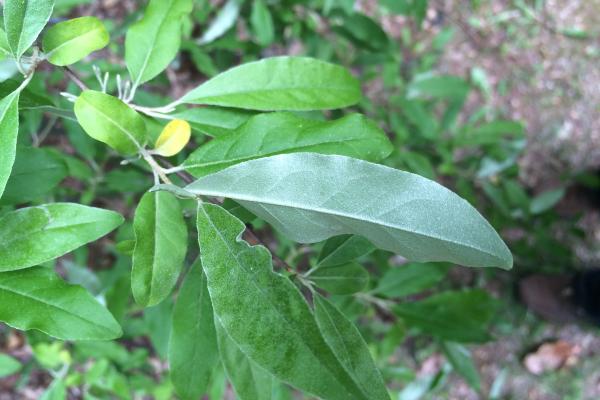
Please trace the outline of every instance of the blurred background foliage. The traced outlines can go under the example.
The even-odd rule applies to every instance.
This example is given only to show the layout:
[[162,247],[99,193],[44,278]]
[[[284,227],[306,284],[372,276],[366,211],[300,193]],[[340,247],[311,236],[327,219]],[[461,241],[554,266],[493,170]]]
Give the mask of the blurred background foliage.
[[[396,149],[383,163],[433,179],[453,189],[479,209],[502,235],[513,252],[516,266],[512,271],[478,270],[438,264],[417,265],[366,246],[360,260],[370,273],[367,289],[350,296],[347,288],[326,288],[343,311],[359,325],[395,399],[592,399],[600,397],[600,342],[596,329],[583,323],[562,325],[544,321],[528,311],[515,294],[519,280],[531,273],[567,274],[594,266],[598,259],[600,168],[600,77],[599,66],[600,2],[545,0],[307,0],[196,0],[194,11],[186,23],[181,52],[169,69],[139,92],[140,102],[150,106],[165,104],[167,98],[176,98],[202,81],[240,63],[276,55],[305,55],[344,65],[360,78],[365,96],[355,109],[304,114],[314,119],[336,118],[354,110],[367,114],[390,136]],[[62,343],[35,332],[18,333],[5,326],[0,326],[0,399],[109,399],[174,398],[165,363],[172,300],[142,311],[130,298],[129,258],[132,230],[130,221],[117,234],[59,260],[56,267],[68,281],[83,285],[105,303],[124,327],[125,336],[117,342]],[[151,177],[134,159],[126,170],[75,124],[46,112],[69,112],[64,98],[50,96],[43,85],[74,90],[61,73],[42,67],[20,102],[25,111],[19,141],[34,148],[19,150],[17,175],[2,198],[13,204],[68,200],[112,208],[131,218],[136,199],[152,185]],[[73,68],[87,82],[94,83],[93,64],[112,74],[126,75],[121,52],[126,28],[141,15],[146,2],[130,0],[58,0],[53,21],[90,14],[102,18],[112,35],[109,48]],[[279,257],[303,271],[320,262],[327,248],[294,244],[258,221],[253,224]],[[562,338],[572,345],[569,355],[574,368],[565,367],[537,375],[522,360],[541,343]],[[209,399],[234,398],[221,369],[213,375]],[[237,113],[228,126],[196,125],[197,131],[234,129],[246,120]],[[12,71],[2,61],[0,93],[10,93]],[[284,390],[273,398],[290,399],[297,395]],[[208,138],[198,133],[193,139],[199,144]],[[155,134],[162,126],[149,126]]]

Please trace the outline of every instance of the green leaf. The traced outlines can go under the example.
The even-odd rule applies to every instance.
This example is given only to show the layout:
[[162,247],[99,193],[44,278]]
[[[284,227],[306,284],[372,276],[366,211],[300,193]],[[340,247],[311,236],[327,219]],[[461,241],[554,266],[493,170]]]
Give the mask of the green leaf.
[[152,306],[158,304],[170,294],[178,279],[187,250],[187,229],[178,200],[172,193],[158,191],[144,194],[136,210],[133,222],[136,242],[133,256],[132,279],[132,292],[137,303],[143,306]]
[[450,291],[437,294],[420,301],[398,304],[393,308],[393,312],[404,320],[408,327],[415,327],[423,332],[443,340],[462,342],[484,342],[490,339],[487,326],[498,308],[498,302],[484,291],[477,289],[459,291]]
[[292,110],[301,111],[342,108],[357,103],[361,97],[359,81],[342,67],[312,58],[283,56],[270,58],[237,66],[216,76],[185,95],[178,103],[205,104],[265,111]]
[[308,153],[281,155],[244,162],[200,179],[186,187],[186,191],[201,195],[231,198],[272,225],[290,239],[303,243],[314,243],[340,234],[355,234],[363,236],[379,248],[397,253],[411,260],[422,262],[431,261],[448,261],[468,266],[481,267],[486,266],[508,268],[512,267],[512,255],[502,240],[485,219],[467,202],[441,185],[420,176],[352,158]]
[[146,140],[146,127],[143,119],[139,114],[117,98],[97,91],[87,90],[82,93],[75,102],[74,110],[78,121],[89,136],[108,145],[120,153],[127,155],[136,153]]
[[564,196],[565,192],[565,188],[558,188],[560,189],[549,190],[544,192],[532,199],[530,206],[530,210],[531,214],[540,214],[553,208]]
[[476,390],[481,390],[481,385],[480,376],[469,351],[466,347],[460,344],[452,342],[442,342],[441,345],[446,357],[456,372],[460,374],[467,382],[470,386]]
[[112,340],[122,335],[121,328],[110,313],[82,287],[67,284],[62,280],[50,269],[41,267],[36,267],[24,270],[0,273],[0,320],[14,328],[22,330],[36,329],[61,340]]
[[331,238],[327,240],[319,254],[318,261],[318,267],[332,266],[344,264],[357,259],[372,252],[376,248],[370,242],[361,236],[353,235],[339,235]]
[[369,281],[369,275],[367,270],[357,263],[352,262],[347,264],[322,267],[318,267],[310,272],[307,277],[319,287],[332,294],[346,295],[355,293],[364,289],[367,285]]
[[89,242],[94,241],[112,231],[123,222],[123,218],[115,212],[69,203],[56,203],[26,208],[10,212],[0,218],[0,271],[11,271],[31,267],[52,260],[69,252]]
[[21,368],[21,363],[15,359],[9,356],[4,354],[0,354],[0,379],[14,374],[18,372]]
[[4,3],[4,26],[6,30],[7,40],[14,58],[18,60],[34,42],[50,18],[54,5],[54,0],[6,0]]
[[173,118],[186,120],[191,126],[193,131],[206,135],[217,137],[222,135],[229,134],[244,123],[256,113],[245,110],[223,108],[219,107],[198,107],[189,109],[176,113],[170,114]]
[[215,323],[217,334],[219,351],[224,368],[236,394],[236,398],[240,400],[273,400],[273,394],[274,386],[279,384],[277,380],[268,372],[261,368],[249,359],[229,336],[220,324],[217,319]]
[[353,114],[334,121],[319,121],[302,118],[290,113],[269,113],[254,116],[233,132],[210,141],[192,153],[184,164],[185,169],[198,178],[223,169],[229,166],[253,159],[278,154],[305,151],[329,154],[337,154],[375,161],[383,159],[392,152],[393,147],[386,136],[373,122],[358,114]]
[[48,388],[41,396],[38,400],[68,400],[67,393],[67,387],[63,379],[57,377]]
[[202,262],[207,278],[209,291],[216,317],[231,338],[248,358],[281,380],[326,400],[368,399],[368,397],[347,372],[325,342],[303,296],[290,280],[272,271],[272,266],[268,250],[261,246],[251,247],[240,239],[245,225],[219,206],[201,203],[198,210],[198,228]]
[[50,28],[44,35],[42,43],[49,62],[55,65],[62,66],[69,65],[81,60],[91,53],[105,47],[109,42],[109,35],[101,21],[95,17],[87,16],[58,23]]
[[263,46],[267,46],[271,44],[275,37],[275,33],[273,19],[267,6],[263,0],[255,0],[252,5],[252,11],[250,17],[250,23],[257,43]]
[[389,269],[380,280],[378,285],[373,291],[373,293],[389,297],[401,297],[422,292],[424,290],[442,281],[447,274],[448,269],[448,265],[427,263],[423,264],[419,263],[410,263],[399,267]]
[[0,205],[13,204],[23,204],[40,198],[56,188],[59,183],[68,175],[68,171],[66,163],[49,149],[43,148],[31,148],[19,147],[16,152],[16,158],[3,196],[0,200]]
[[210,377],[218,362],[218,353],[212,306],[206,284],[206,279],[199,260],[191,266],[186,276],[180,291],[173,311],[172,328],[169,346],[169,359],[171,380],[178,395],[183,399],[199,399],[207,390]]
[[134,88],[150,80],[164,70],[175,57],[179,49],[181,41],[182,19],[193,10],[192,0],[151,0],[142,19],[130,27],[126,35],[125,46],[125,58]]
[[4,191],[13,167],[15,160],[19,121],[18,113],[19,93],[14,92],[0,100],[0,199],[2,198]]
[[367,346],[359,331],[334,305],[318,294],[314,295],[315,319],[326,341],[340,362],[365,393],[368,399],[390,399],[388,393],[380,373],[375,365]]

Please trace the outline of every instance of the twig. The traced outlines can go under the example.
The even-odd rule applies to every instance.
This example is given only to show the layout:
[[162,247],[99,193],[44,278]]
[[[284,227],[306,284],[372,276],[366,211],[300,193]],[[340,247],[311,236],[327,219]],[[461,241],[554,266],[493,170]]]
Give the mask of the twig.
[[85,84],[77,75],[72,69],[67,66],[66,65],[63,69],[68,77],[83,91],[88,90],[88,88]]

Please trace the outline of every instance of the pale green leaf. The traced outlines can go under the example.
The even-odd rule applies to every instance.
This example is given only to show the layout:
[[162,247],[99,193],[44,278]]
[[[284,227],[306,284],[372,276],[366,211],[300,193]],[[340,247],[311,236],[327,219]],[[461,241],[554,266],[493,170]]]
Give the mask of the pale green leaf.
[[24,330],[36,329],[56,338],[64,340],[110,340],[119,337],[122,333],[121,328],[109,312],[83,288],[65,283],[51,269],[40,267],[36,267],[24,270],[0,273],[0,320],[17,329]]
[[367,285],[369,281],[369,275],[367,270],[359,264],[354,262],[346,264],[318,267],[310,272],[307,277],[319,287],[332,294],[346,295],[355,293],[364,289]]
[[49,62],[55,65],[62,66],[69,65],[81,60],[91,53],[105,47],[109,42],[109,35],[101,21],[95,17],[87,16],[61,22],[51,27],[44,35],[42,43]]
[[14,164],[16,155],[16,149],[19,121],[18,114],[19,92],[14,92],[0,100],[0,198],[2,198],[3,194]]
[[123,222],[123,217],[114,212],[70,203],[55,203],[33,207],[20,209],[6,214],[0,218],[0,271],[11,271],[31,267],[49,261],[65,254],[89,242],[95,241],[113,230]]
[[306,153],[280,155],[248,161],[204,177],[186,187],[187,191],[195,194],[231,198],[272,225],[288,237],[302,243],[314,243],[340,234],[354,234],[361,235],[380,248],[397,253],[413,261],[447,261],[469,266],[511,268],[512,255],[502,240],[485,219],[466,201],[437,183],[416,175],[360,160],[346,157]]
[[20,59],[21,55],[33,44],[51,16],[54,5],[54,0],[5,0],[4,5],[4,26],[6,30],[7,40],[12,54],[16,59]]
[[9,356],[4,354],[0,354],[0,379],[14,374],[18,372],[21,368],[21,363],[15,359]]
[[460,342],[485,342],[491,338],[488,332],[488,325],[498,308],[498,302],[483,290],[473,289],[461,291],[450,291],[437,294],[420,301],[399,304],[393,307],[393,312],[404,320],[407,326],[417,328],[427,334],[444,340]]
[[158,191],[144,194],[136,210],[133,223],[136,243],[134,250],[131,282],[133,295],[137,303],[143,306],[150,306],[158,304],[170,294],[178,279],[187,250],[187,229],[178,199],[171,193]]
[[223,169],[229,166],[253,159],[278,154],[305,151],[329,154],[339,154],[372,161],[378,161],[388,156],[394,148],[385,135],[372,121],[358,114],[352,114],[334,121],[320,121],[302,118],[290,113],[269,113],[254,116],[233,132],[210,141],[192,153],[184,164],[185,169],[197,177],[203,176]]
[[229,336],[220,324],[217,319],[215,323],[217,334],[219,351],[224,368],[239,400],[274,400],[273,396],[274,386],[280,385],[278,381],[268,372],[257,365],[253,362],[242,352],[234,341]]
[[565,193],[565,188],[558,188],[560,189],[549,190],[542,193],[532,199],[530,206],[530,212],[535,215],[536,214],[540,214],[551,209],[564,197]]
[[442,342],[441,345],[446,357],[456,372],[460,374],[467,382],[471,387],[479,391],[481,387],[481,382],[479,373],[469,350],[464,346],[460,344],[452,342]]
[[244,0],[228,0],[218,13],[214,19],[204,32],[200,39],[197,42],[202,45],[210,43],[222,36],[230,29],[234,26],[240,12],[241,5],[243,4]]
[[202,84],[179,100],[179,103],[205,104],[266,111],[289,110],[306,111],[311,110],[343,108],[357,103],[361,97],[359,82],[343,67],[312,58],[283,56],[275,57],[240,65],[222,73]]
[[281,380],[326,400],[368,399],[369,398],[346,371],[324,340],[303,296],[289,279],[273,272],[270,255],[267,249],[261,246],[251,247],[240,239],[245,225],[219,206],[201,203],[198,210],[198,228],[202,262],[207,278],[209,291],[216,318],[239,348],[251,360]]
[[378,285],[373,291],[373,293],[389,297],[400,297],[418,293],[438,283],[444,279],[448,271],[448,266],[439,264],[427,263],[410,263],[398,267],[389,269],[380,280]]
[[371,400],[390,398],[381,375],[374,363],[366,343],[358,330],[334,305],[318,294],[313,297],[316,321],[326,341],[340,362],[367,396]]
[[268,7],[263,0],[254,0],[252,6],[252,11],[250,17],[251,26],[257,43],[263,46],[267,46],[272,43],[275,37],[275,33],[273,19]]
[[171,381],[178,395],[183,399],[197,399],[207,392],[209,380],[218,363],[218,353],[212,306],[206,284],[206,279],[199,260],[190,267],[179,293],[173,312],[172,327],[169,346],[169,360]]
[[82,93],[75,102],[74,110],[78,121],[87,134],[93,138],[106,144],[123,154],[134,154],[146,142],[146,126],[142,117],[134,110],[117,98],[97,91],[87,90]]
[[191,12],[193,7],[192,0],[151,0],[142,19],[130,27],[126,35],[125,46],[125,59],[134,87],[150,80],[164,70],[175,57],[179,49],[181,41],[182,18]]

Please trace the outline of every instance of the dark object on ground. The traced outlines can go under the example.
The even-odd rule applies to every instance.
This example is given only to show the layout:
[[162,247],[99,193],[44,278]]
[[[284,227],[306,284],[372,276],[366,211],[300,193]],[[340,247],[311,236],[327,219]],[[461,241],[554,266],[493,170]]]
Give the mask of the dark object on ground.
[[600,269],[595,269],[578,273],[574,275],[546,275],[538,274],[529,276],[519,282],[519,294],[521,299],[529,309],[543,318],[556,323],[571,323],[579,321],[583,318],[591,320],[595,324],[600,325]]
[[600,270],[596,269],[582,272],[576,275],[573,280],[574,296],[575,304],[582,309],[589,318],[593,320],[594,323],[600,325]]

